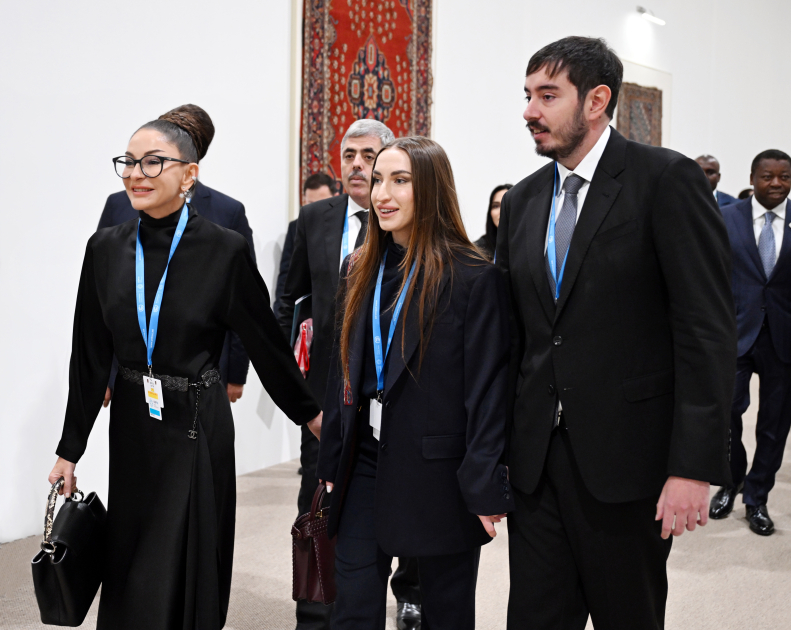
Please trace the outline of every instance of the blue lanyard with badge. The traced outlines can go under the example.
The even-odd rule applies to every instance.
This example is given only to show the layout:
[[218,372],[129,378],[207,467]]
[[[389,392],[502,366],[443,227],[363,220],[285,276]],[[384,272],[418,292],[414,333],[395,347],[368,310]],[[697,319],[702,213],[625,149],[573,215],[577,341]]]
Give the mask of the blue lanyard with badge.
[[550,269],[552,276],[555,281],[555,302],[559,299],[562,281],[568,256],[568,249],[563,260],[559,276],[557,271],[557,267],[555,243],[555,224],[556,220],[555,207],[558,190],[557,188],[558,180],[558,170],[557,163],[555,163],[552,200],[547,243],[547,253]]
[[341,265],[349,253],[349,226],[348,207],[347,209],[344,223],[342,243],[341,260]]
[[390,324],[387,345],[383,352],[380,317],[381,289],[387,254],[386,249],[381,263],[374,294],[372,320],[375,365],[377,377],[377,397],[371,400],[370,411],[370,419],[369,423],[373,430],[374,437],[379,441],[381,428],[382,410],[382,398],[384,387],[384,363],[392,342],[400,313],[416,268],[416,261],[413,263],[406,282],[396,302]]
[[135,271],[136,281],[137,314],[139,324],[147,350],[147,363],[150,375],[144,377],[144,385],[145,399],[149,406],[149,412],[151,417],[161,420],[164,403],[161,383],[159,379],[154,378],[152,366],[152,356],[156,340],[158,324],[166,278],[170,262],[182,236],[189,217],[188,208],[186,202],[180,216],[171,245],[166,268],[160,281],[153,303],[149,326],[146,325],[145,292],[144,255],[139,233],[140,229],[140,219],[138,225],[136,247],[136,266]]

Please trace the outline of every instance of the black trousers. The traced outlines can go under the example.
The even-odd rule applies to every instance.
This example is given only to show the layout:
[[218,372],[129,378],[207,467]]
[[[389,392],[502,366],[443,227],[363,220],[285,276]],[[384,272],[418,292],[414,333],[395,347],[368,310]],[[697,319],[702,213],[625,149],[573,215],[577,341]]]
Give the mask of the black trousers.
[[[791,364],[782,362],[776,353],[768,326],[764,325],[752,348],[744,355],[738,358],[734,395],[731,417],[731,471],[734,484],[738,485],[744,482],[744,504],[758,507],[767,503],[769,492],[774,487],[776,473],[781,467],[784,450],[791,425]],[[756,430],[756,448],[751,469],[747,474],[747,456],[742,441],[743,426],[742,417],[750,403],[749,385],[753,373],[757,373],[760,379],[759,402]]]
[[[374,512],[376,464],[360,456],[356,463],[347,490],[336,543],[336,581],[337,595],[331,623],[332,630],[384,630],[386,623],[386,589],[393,559],[378,546],[375,533]],[[480,548],[476,548],[457,554],[416,558],[420,585],[422,612],[422,630],[473,630],[475,626],[475,594]]]
[[572,453],[566,428],[555,429],[551,439],[543,476],[535,492],[527,495],[514,488],[516,510],[508,519],[511,586],[508,609],[508,630],[584,630],[589,614],[597,630],[650,630],[664,628],[665,607],[667,595],[666,561],[670,551],[672,539],[661,540],[661,523],[654,520],[658,497],[627,503],[609,504],[598,501],[586,489]]

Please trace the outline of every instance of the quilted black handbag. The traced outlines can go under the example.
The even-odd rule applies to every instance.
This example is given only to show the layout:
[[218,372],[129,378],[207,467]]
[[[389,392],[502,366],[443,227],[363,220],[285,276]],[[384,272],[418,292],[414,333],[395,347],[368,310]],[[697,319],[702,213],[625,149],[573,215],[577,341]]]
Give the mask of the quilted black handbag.
[[63,477],[51,487],[47,503],[44,538],[41,544],[41,549],[32,560],[32,569],[35,592],[43,624],[75,627],[81,625],[85,618],[101,583],[101,567],[105,536],[106,510],[96,493],[92,492],[86,496],[76,488],[71,497],[66,499],[57,517],[53,519],[58,492],[64,483]]

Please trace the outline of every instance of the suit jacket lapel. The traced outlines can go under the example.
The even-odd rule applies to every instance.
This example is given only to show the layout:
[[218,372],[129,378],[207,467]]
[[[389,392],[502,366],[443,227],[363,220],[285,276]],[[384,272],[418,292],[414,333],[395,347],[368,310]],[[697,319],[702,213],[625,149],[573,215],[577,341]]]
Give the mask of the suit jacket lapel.
[[[418,298],[422,283],[422,272],[421,272],[410,302],[406,316],[402,313],[396,328],[387,361],[387,374],[385,384],[385,394],[389,391],[401,376],[409,362],[419,346],[420,338],[418,320],[419,309]],[[437,304],[442,303],[441,299],[450,279],[450,269],[446,267],[437,294]],[[403,328],[405,327],[403,355],[401,351],[401,341]],[[428,316],[424,324],[428,326]]]
[[783,226],[783,238],[779,255],[770,277],[774,277],[781,264],[787,265],[786,259],[791,255],[791,223],[789,223],[789,210],[791,210],[791,202],[786,201],[786,209],[785,218]]
[[330,206],[324,215],[324,225],[323,227],[325,247],[326,263],[327,269],[335,269],[336,273],[330,273],[333,290],[333,294],[337,293],[340,264],[340,256],[342,244],[344,220],[347,211],[348,195],[344,194],[333,198],[330,202]]
[[[743,245],[750,259],[752,260],[762,277],[766,277],[762,262],[761,261],[755,237],[753,224],[752,207],[751,203],[747,203],[740,207],[737,220],[739,229],[738,230]],[[785,247],[786,240],[784,231],[783,248]]]
[[354,419],[356,410],[360,403],[360,392],[361,374],[365,360],[365,340],[367,316],[368,311],[371,307],[371,303],[372,291],[367,291],[360,310],[357,324],[354,328],[350,337],[349,346],[349,381],[352,385],[352,406],[342,405],[343,412],[346,418]]
[[520,238],[526,245],[529,269],[542,306],[549,321],[553,321],[555,316],[555,306],[546,270],[545,255],[546,237],[553,191],[554,170],[550,170],[548,179],[538,194],[529,199],[521,224],[521,229],[517,232]]
[[613,128],[607,145],[596,169],[579,216],[569,249],[559,297],[555,313],[555,320],[559,317],[577,278],[583,261],[591,242],[611,208],[621,188],[621,184],[614,178],[623,171],[625,163],[625,153],[628,142]]

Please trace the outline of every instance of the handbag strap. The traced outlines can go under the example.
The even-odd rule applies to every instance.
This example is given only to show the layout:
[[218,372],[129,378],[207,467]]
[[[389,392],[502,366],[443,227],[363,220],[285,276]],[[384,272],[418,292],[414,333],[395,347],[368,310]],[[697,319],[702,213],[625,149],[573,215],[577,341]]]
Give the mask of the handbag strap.
[[311,507],[310,514],[310,520],[312,521],[316,519],[318,513],[321,511],[322,507],[323,500],[326,494],[326,484],[319,484],[314,494]]
[[[54,513],[58,495],[60,490],[65,483],[65,479],[62,477],[53,484],[50,490],[47,502],[45,517],[45,523],[44,536],[41,545],[41,549],[48,554],[54,554],[56,550],[56,546],[51,541],[54,522]],[[83,493],[75,487],[72,496],[72,500],[76,502],[82,501],[84,497]],[[74,495],[79,495],[79,498],[74,498]]]

